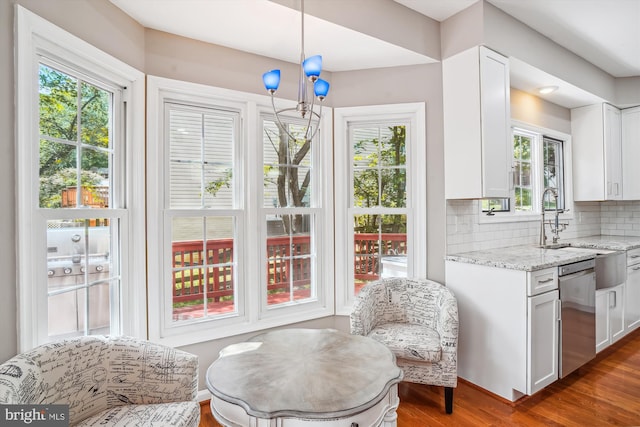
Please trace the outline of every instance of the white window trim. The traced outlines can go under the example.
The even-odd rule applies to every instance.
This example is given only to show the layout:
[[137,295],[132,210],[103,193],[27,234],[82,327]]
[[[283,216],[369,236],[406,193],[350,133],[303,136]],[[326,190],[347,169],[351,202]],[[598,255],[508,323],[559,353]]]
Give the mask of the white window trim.
[[349,173],[351,160],[348,133],[349,124],[359,122],[386,122],[395,120],[409,122],[411,127],[407,144],[408,173],[407,192],[410,196],[407,207],[412,211],[412,215],[408,215],[408,229],[414,231],[407,234],[408,252],[412,255],[409,269],[406,274],[411,277],[427,277],[427,225],[426,184],[427,178],[426,163],[426,103],[406,103],[384,105],[338,108],[334,108],[334,122],[335,146],[334,165],[336,186],[334,190],[335,198],[335,233],[336,249],[335,253],[336,315],[349,315],[353,302],[353,279],[349,275],[351,259],[348,255],[353,245],[352,237],[349,233],[350,227],[349,209],[350,197],[350,188],[344,184],[349,182]]
[[42,263],[46,261],[46,249],[34,255],[33,251],[42,241],[36,230],[43,219],[33,213],[38,199],[38,161],[33,142],[38,140],[38,72],[39,56],[44,54],[53,58],[63,58],[86,70],[93,70],[99,75],[127,89],[126,131],[126,196],[125,205],[130,218],[122,223],[129,237],[128,253],[122,253],[122,287],[121,291],[122,331],[126,335],[146,337],[146,275],[145,238],[144,199],[145,189],[144,174],[140,173],[144,164],[144,73],[111,56],[27,10],[19,5],[15,5],[16,37],[15,61],[16,65],[16,177],[17,185],[16,216],[18,240],[17,251],[18,337],[18,352],[27,351],[38,344],[39,324],[43,317],[33,313],[46,313],[46,298],[44,303],[38,283],[46,285],[46,264],[34,264],[34,257]]
[[[149,266],[149,335],[152,340],[174,346],[182,346],[334,315],[333,230],[333,197],[330,191],[333,187],[333,175],[330,170],[332,156],[331,133],[332,109],[324,107],[320,129],[320,139],[315,145],[319,150],[313,154],[319,157],[318,167],[323,172],[315,176],[320,180],[314,190],[322,197],[320,206],[324,212],[320,219],[317,238],[321,240],[318,250],[323,263],[318,266],[318,301],[265,310],[259,298],[248,297],[250,293],[257,294],[250,284],[262,283],[264,279],[262,261],[256,261],[253,267],[243,266],[243,275],[239,275],[238,291],[247,296],[242,302],[237,315],[199,321],[193,323],[172,325],[165,314],[171,307],[169,288],[165,285],[166,277],[170,277],[163,265],[162,245],[164,240],[162,234],[168,231],[162,229],[165,191],[163,166],[164,158],[164,104],[166,100],[180,101],[207,106],[226,106],[241,111],[242,131],[242,153],[246,165],[261,165],[262,141],[260,115],[272,113],[270,97],[149,75],[147,79],[147,136],[148,140],[147,163],[148,184],[147,199],[148,252]],[[245,260],[263,260],[263,248],[247,244],[247,238],[262,235],[261,224],[262,199],[255,193],[250,195],[243,193],[242,199],[245,232],[238,235]],[[261,167],[244,166],[240,170],[243,175],[235,177],[250,186],[263,180]],[[284,108],[297,105],[294,101],[276,100],[278,106]]]
[[[563,157],[564,179],[565,205],[565,212],[560,214],[559,218],[563,221],[571,220],[574,218],[573,211],[573,192],[571,135],[551,129],[516,120],[511,120],[511,127],[557,139],[563,141]],[[534,201],[535,211],[530,213],[514,212],[497,212],[492,216],[488,216],[482,209],[482,204],[478,203],[479,214],[478,217],[478,223],[496,223],[519,222],[531,222],[540,220],[541,213],[539,208],[540,194],[534,194]],[[534,173],[539,176],[540,172],[536,169]]]

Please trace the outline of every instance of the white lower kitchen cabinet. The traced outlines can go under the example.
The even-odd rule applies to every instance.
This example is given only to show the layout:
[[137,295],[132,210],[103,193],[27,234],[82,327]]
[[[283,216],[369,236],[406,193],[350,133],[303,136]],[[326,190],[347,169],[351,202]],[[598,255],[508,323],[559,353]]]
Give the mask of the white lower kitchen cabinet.
[[627,262],[627,276],[625,284],[625,306],[624,313],[626,334],[640,326],[640,248],[635,248],[627,251],[626,264]]
[[626,333],[632,331],[640,326],[640,264],[632,265],[627,268],[627,277],[625,285],[625,308],[624,312]]
[[528,327],[527,331],[529,354],[527,358],[527,394],[531,395],[557,380],[559,376],[559,327],[558,323],[559,315],[559,293],[557,290],[526,298],[528,302]]
[[596,291],[596,352],[603,350],[624,336],[626,334],[624,313],[625,297],[624,293],[625,283],[614,287],[602,289]]
[[[458,375],[462,378],[510,401],[515,401],[524,395],[531,394],[558,379],[558,297],[556,268],[531,272],[446,260],[446,284],[455,294],[458,302],[459,320]],[[543,289],[547,292],[531,294]],[[548,281],[551,276],[553,283]]]

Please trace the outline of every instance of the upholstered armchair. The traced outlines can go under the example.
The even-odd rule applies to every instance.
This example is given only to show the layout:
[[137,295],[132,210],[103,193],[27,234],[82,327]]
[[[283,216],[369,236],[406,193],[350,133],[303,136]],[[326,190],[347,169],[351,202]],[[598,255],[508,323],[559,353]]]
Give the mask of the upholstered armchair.
[[351,333],[370,337],[388,346],[395,355],[398,365],[404,372],[404,381],[440,386],[444,387],[446,413],[453,413],[453,390],[457,385],[457,358],[458,320],[457,301],[451,290],[439,283],[424,279],[388,278],[370,283],[363,287],[357,296],[350,317]]
[[195,355],[168,347],[128,337],[86,336],[45,344],[18,355],[0,365],[0,404],[68,404],[70,426],[198,426],[200,418],[200,404],[195,400],[198,388],[198,359]]

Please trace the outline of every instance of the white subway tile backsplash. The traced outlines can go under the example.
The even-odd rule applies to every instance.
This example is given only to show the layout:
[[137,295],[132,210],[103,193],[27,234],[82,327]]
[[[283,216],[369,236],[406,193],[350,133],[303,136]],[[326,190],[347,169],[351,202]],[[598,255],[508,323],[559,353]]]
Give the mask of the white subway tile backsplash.
[[[525,244],[534,244],[538,242],[540,225],[539,220],[528,221],[491,223],[481,222],[477,200],[447,200],[447,253],[454,253]],[[578,202],[574,203],[573,219],[569,221],[567,229],[559,234],[561,240],[601,234],[614,235],[640,236],[640,201],[629,202],[625,201],[617,202]]]

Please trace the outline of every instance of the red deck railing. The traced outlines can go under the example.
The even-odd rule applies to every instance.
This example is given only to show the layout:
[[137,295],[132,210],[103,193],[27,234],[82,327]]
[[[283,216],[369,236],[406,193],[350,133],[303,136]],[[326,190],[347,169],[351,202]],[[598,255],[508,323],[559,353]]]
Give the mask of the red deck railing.
[[[207,297],[218,303],[222,297],[233,296],[233,239],[211,239],[206,243],[206,264],[203,255],[203,241],[185,241],[173,243],[173,303],[203,299],[205,282]],[[295,236],[290,240],[288,236],[270,237],[267,241],[267,290],[275,292],[291,292],[290,286],[298,287],[309,284],[311,276],[311,262],[310,237],[306,235]],[[406,254],[406,234],[402,233],[360,233],[354,235],[354,259],[355,279],[368,281],[378,279],[380,272],[380,254]]]

